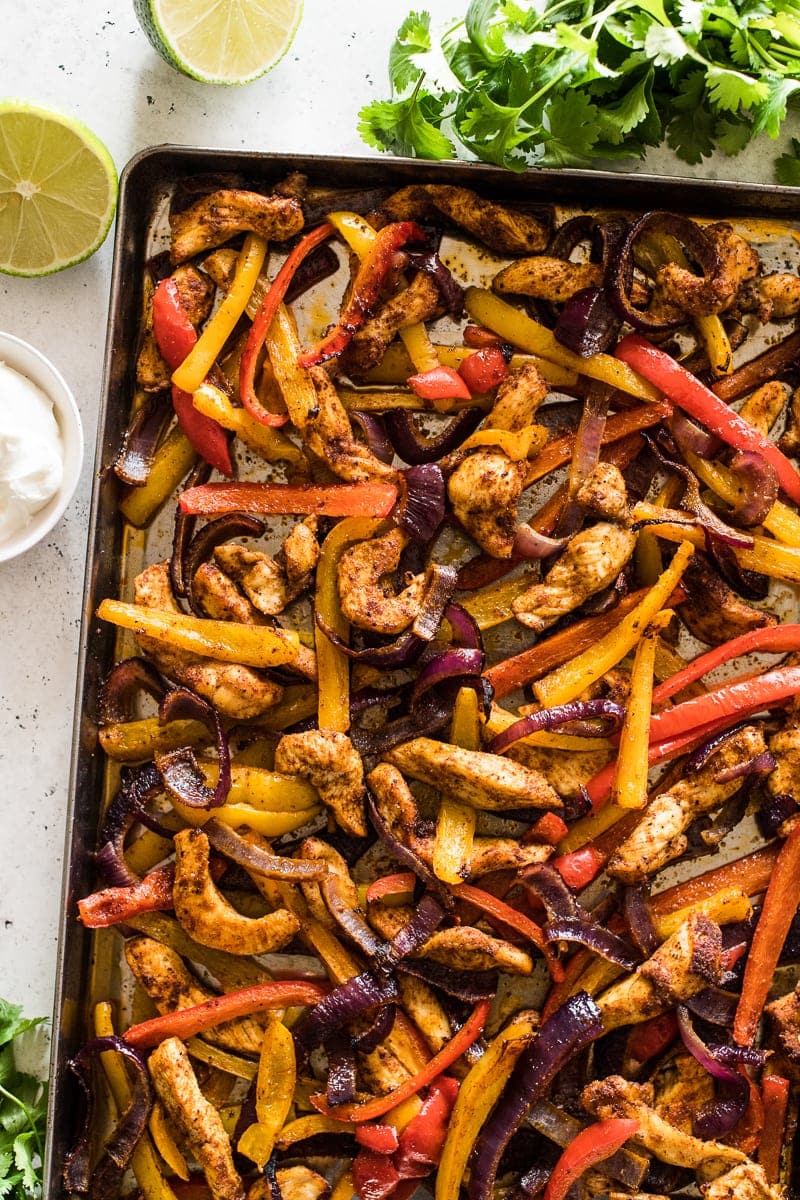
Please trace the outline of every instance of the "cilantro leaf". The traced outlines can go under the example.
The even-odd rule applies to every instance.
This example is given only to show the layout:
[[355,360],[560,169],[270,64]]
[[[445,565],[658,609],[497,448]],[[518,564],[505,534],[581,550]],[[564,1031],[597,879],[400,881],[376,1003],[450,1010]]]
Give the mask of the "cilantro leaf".
[[426,12],[410,12],[400,28],[390,50],[389,61],[389,78],[393,94],[402,94],[423,75],[422,69],[414,62],[415,56],[431,51],[430,14]]
[[601,139],[615,145],[621,144],[634,129],[645,144],[657,144],[662,134],[661,124],[652,103],[652,91],[653,73],[651,69],[614,103],[604,104],[599,108],[598,119]]
[[792,148],[791,153],[785,153],[778,158],[775,165],[775,174],[778,182],[787,186],[800,187],[800,141],[793,137],[791,143]]
[[420,93],[416,91],[405,100],[393,101],[374,101],[360,110],[358,129],[362,137],[368,144],[380,149],[391,150],[396,154],[430,159],[450,158],[454,152],[454,145],[424,114]]
[[13,1052],[19,1038],[41,1023],[41,1019],[24,1018],[20,1007],[0,998],[0,1198],[11,1200],[38,1200],[42,1190],[43,1151],[47,1098],[47,1087],[40,1080],[18,1068]]
[[459,132],[466,145],[482,160],[515,169],[525,165],[524,159],[512,152],[531,136],[532,129],[523,119],[523,106],[514,107],[497,104],[486,94],[478,94],[459,122]]
[[547,125],[549,134],[545,149],[540,161],[549,166],[585,165],[598,139],[600,131],[599,111],[583,92],[577,90],[553,98],[547,108]]
[[686,162],[696,164],[713,152],[714,119],[704,102],[704,76],[700,70],[689,74],[683,82],[681,94],[673,100],[673,105],[677,113],[668,124],[667,137],[669,146]]
[[753,135],[754,127],[745,119],[733,117],[729,118],[719,119],[715,127],[715,137],[720,149],[728,156],[734,156],[739,153],[750,140]]
[[467,37],[489,63],[497,62],[507,51],[503,38],[502,23],[493,24],[497,6],[497,0],[471,0],[464,21]]
[[778,138],[781,124],[786,119],[788,103],[792,96],[800,92],[800,79],[795,80],[772,77],[769,81],[769,95],[757,111],[754,126],[754,134],[765,132],[772,138]]
[[767,99],[769,92],[768,86],[765,82],[756,80],[740,72],[713,66],[708,69],[706,76],[706,88],[711,105],[721,110],[735,113],[741,109],[749,109]]

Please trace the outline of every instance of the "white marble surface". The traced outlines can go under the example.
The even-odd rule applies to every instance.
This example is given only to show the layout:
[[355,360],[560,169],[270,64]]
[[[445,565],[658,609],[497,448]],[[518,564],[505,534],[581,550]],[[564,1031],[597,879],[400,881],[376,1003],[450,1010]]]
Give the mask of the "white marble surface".
[[[34,343],[52,357],[74,389],[83,417],[89,451],[79,490],[68,513],[45,542],[18,560],[0,565],[0,840],[0,993],[41,1014],[51,1010],[56,946],[56,927],[90,481],[103,353],[112,239],[84,265],[42,281],[0,278],[0,327]],[[111,3],[91,0],[65,5],[59,0],[0,0],[2,92],[76,113],[106,142],[119,168],[139,149],[162,142],[286,152],[365,153],[356,131],[356,112],[368,99],[385,94],[387,53],[395,28],[412,5],[409,0],[306,0],[304,17],[293,47],[272,74],[242,89],[214,89],[179,76],[157,57],[140,31],[128,0]],[[773,143],[752,147],[744,157],[705,165],[702,175],[769,182]],[[425,6],[440,20],[465,9],[466,0],[429,0]],[[666,151],[650,157],[649,168],[677,175],[687,170]]]

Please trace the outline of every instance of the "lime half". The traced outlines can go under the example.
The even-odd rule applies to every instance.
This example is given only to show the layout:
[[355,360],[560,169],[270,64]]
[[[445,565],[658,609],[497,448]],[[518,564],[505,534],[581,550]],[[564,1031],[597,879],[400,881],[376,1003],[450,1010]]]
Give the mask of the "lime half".
[[247,83],[263,75],[281,59],[291,44],[302,13],[302,0],[133,0],[136,15],[153,46],[168,63],[186,75],[207,83],[229,85]]
[[108,233],[116,207],[117,174],[109,152],[94,134],[74,118],[17,100],[0,101],[0,272],[30,277],[46,275],[83,261],[98,249]]

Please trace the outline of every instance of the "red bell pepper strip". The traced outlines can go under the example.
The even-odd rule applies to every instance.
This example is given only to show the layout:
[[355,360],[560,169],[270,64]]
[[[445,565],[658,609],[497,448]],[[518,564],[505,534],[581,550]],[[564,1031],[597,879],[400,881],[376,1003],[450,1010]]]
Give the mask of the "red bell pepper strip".
[[639,1129],[639,1121],[630,1119],[612,1118],[591,1124],[581,1131],[562,1154],[557,1162],[544,1193],[544,1200],[564,1200],[572,1185],[584,1172],[611,1157]]
[[398,1152],[394,1155],[394,1163],[401,1179],[426,1178],[439,1162],[447,1134],[449,1119],[458,1095],[459,1083],[451,1077],[442,1076],[433,1082],[419,1112],[409,1123],[400,1135]]
[[680,671],[657,686],[653,693],[653,705],[656,707],[719,666],[737,657],[754,652],[787,653],[800,650],[800,624],[786,624],[753,630],[713,648],[692,660]]
[[652,717],[650,731],[651,741],[658,742],[725,720],[741,719],[781,703],[797,694],[800,689],[800,667],[779,667],[760,676],[739,680],[688,700]]
[[314,514],[334,517],[361,516],[382,518],[388,516],[397,500],[398,490],[393,484],[377,481],[352,484],[333,484],[329,485],[264,483],[214,483],[187,489],[180,494],[179,501],[182,512],[200,515],[216,515],[242,511],[267,514]]
[[218,996],[195,1006],[157,1017],[130,1027],[124,1035],[124,1040],[138,1049],[147,1049],[170,1037],[178,1037],[183,1040],[228,1021],[268,1009],[313,1005],[327,994],[330,987],[304,981],[270,981]]
[[770,439],[752,426],[700,381],[667,353],[657,348],[637,334],[628,334],[617,346],[615,355],[662,391],[667,398],[736,449],[755,451],[773,466],[777,474],[781,488],[795,503],[800,503],[800,475],[791,462]]
[[415,221],[404,221],[390,224],[377,232],[373,245],[363,260],[356,276],[350,298],[333,329],[318,343],[298,357],[299,366],[307,368],[317,365],[341,354],[375,307],[393,268],[396,253],[408,242],[425,242],[425,234]]
[[401,896],[409,893],[413,893],[416,882],[416,877],[413,872],[401,872],[379,878],[369,885],[366,892],[366,899],[368,903],[393,896]]
[[459,368],[459,373],[470,392],[474,394],[482,394],[498,386],[508,375],[508,364],[499,346],[493,345],[482,349],[464,359]]
[[[122,923],[127,919],[147,912],[168,911],[174,907],[173,894],[175,871],[174,864],[168,863],[151,871],[134,885],[107,888],[92,894],[78,901],[78,917],[86,928],[100,928]],[[210,865],[210,873],[215,881],[219,880],[227,868],[227,863],[222,858],[212,857]]]
[[391,1155],[398,1149],[399,1139],[397,1130],[394,1126],[385,1124],[366,1124],[356,1127],[355,1132],[355,1140],[361,1146],[377,1154]]
[[459,399],[468,400],[473,395],[457,370],[451,367],[440,365],[421,373],[415,374],[407,378],[406,382],[411,390],[422,399],[434,401],[442,400]]
[[574,851],[568,854],[552,860],[552,865],[558,870],[567,886],[575,890],[580,890],[588,885],[602,870],[605,865],[605,858],[591,845]]
[[769,1183],[777,1183],[779,1179],[790,1087],[788,1079],[775,1075],[765,1075],[762,1079],[762,1097],[764,1114],[763,1129],[758,1151],[758,1161],[764,1170]]
[[400,1181],[400,1177],[391,1157],[371,1150],[361,1149],[353,1161],[352,1170],[353,1185],[360,1200],[385,1200],[394,1193]]
[[502,338],[497,334],[483,326],[468,324],[463,331],[463,340],[465,345],[474,349],[483,349],[489,347],[500,347],[504,344]]
[[734,1021],[734,1039],[738,1045],[749,1046],[752,1042],[759,1024],[777,963],[793,917],[800,903],[800,825],[791,831],[781,849],[766,892],[745,968],[742,990]]
[[300,264],[310,252],[334,233],[331,226],[323,224],[304,236],[290,252],[263,299],[251,327],[240,362],[239,379],[239,390],[241,402],[253,418],[263,424],[273,427],[280,427],[289,420],[288,413],[272,413],[263,406],[255,392],[254,386],[256,362],[265,342],[269,329],[278,307],[282,302]]
[[642,1064],[662,1054],[678,1036],[679,1028],[675,1011],[669,1011],[633,1027],[627,1041],[626,1054]]
[[432,1057],[426,1065],[410,1078],[387,1094],[364,1101],[331,1107],[321,1093],[310,1096],[311,1103],[315,1109],[325,1115],[347,1122],[359,1123],[380,1117],[411,1096],[428,1086],[460,1057],[479,1037],[486,1023],[490,1007],[490,1001],[486,1000],[478,1003],[464,1025],[438,1053]]
[[[177,284],[173,278],[167,278],[158,283],[153,296],[153,331],[159,350],[172,372],[185,360],[197,340],[197,334],[182,304]],[[218,471],[229,476],[233,473],[227,434],[216,421],[198,412],[193,406],[192,395],[172,385],[173,407],[182,430],[197,452]]]
[[541,843],[556,845],[566,836],[569,831],[567,824],[555,813],[549,812],[542,815],[528,830],[520,839],[522,844]]
[[534,944],[547,959],[551,975],[555,979],[563,977],[563,972],[555,958],[540,926],[522,913],[500,899],[481,889],[468,884],[453,886],[451,890],[455,897],[474,906],[517,933],[521,934]]

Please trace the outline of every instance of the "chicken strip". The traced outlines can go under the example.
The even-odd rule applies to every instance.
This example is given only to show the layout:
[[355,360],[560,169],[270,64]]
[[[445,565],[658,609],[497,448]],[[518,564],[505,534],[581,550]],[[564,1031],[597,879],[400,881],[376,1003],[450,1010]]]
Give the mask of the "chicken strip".
[[469,189],[447,185],[411,185],[395,193],[384,202],[381,209],[393,220],[422,219],[442,213],[490,248],[502,254],[530,254],[543,250],[548,240],[548,232],[545,224],[529,214],[483,199]]
[[[142,936],[126,940],[124,949],[127,963],[139,983],[154,1003],[160,1014],[175,1012],[203,1003],[213,998],[215,993],[200,984],[188,969],[180,955],[169,947],[149,937]],[[233,1052],[258,1055],[263,1039],[263,1028],[254,1017],[244,1017],[217,1025],[203,1033],[204,1040]]]
[[466,531],[485,552],[497,558],[509,558],[512,553],[516,533],[519,501],[525,484],[526,462],[513,462],[499,449],[477,450],[462,462],[448,479],[448,494],[455,515]]
[[612,584],[631,557],[636,546],[636,535],[620,525],[599,521],[596,525],[578,532],[570,541],[564,554],[554,565],[543,582],[534,585],[515,599],[512,604],[514,615],[519,622],[537,632],[543,631],[562,617],[580,607],[588,598]]
[[779,447],[786,454],[792,457],[800,457],[800,387],[792,393],[790,407],[785,430],[779,441]]
[[[220,662],[171,648],[147,636],[140,635],[135,638],[141,650],[166,677],[195,691],[214,705],[221,714],[243,722],[260,716],[278,703],[283,694],[283,689],[255,669],[237,664]],[[154,610],[175,613],[180,612],[171,589],[168,562],[149,565],[134,581],[134,598],[137,603]]]
[[[279,1168],[276,1172],[276,1179],[282,1200],[322,1200],[330,1194],[331,1186],[323,1176],[303,1165],[296,1165],[286,1168]],[[247,1200],[273,1200],[273,1192],[269,1181],[262,1173],[250,1187],[247,1194]]]
[[515,261],[498,273],[491,284],[495,292],[525,295],[559,304],[566,302],[577,292],[588,287],[599,287],[603,284],[604,269],[602,264],[575,262],[541,255]]
[[628,513],[628,501],[626,484],[621,472],[613,463],[599,462],[577,491],[575,498],[579,504],[596,515],[608,521],[624,521]]
[[511,369],[498,387],[492,408],[486,418],[484,425],[488,428],[515,431],[520,430],[530,423],[549,393],[550,386],[534,363],[526,363]]
[[607,869],[611,876],[627,884],[639,882],[683,854],[688,844],[685,832],[697,817],[720,806],[740,789],[744,781],[743,776],[725,780],[724,775],[733,768],[748,762],[767,748],[761,727],[750,725],[742,729],[725,741],[700,770],[684,776],[669,788],[652,799],[639,824],[611,857]]
[[[427,958],[455,970],[477,971],[500,970],[509,974],[530,975],[533,969],[532,959],[527,953],[503,939],[495,938],[470,925],[462,925],[437,931],[415,952],[417,956]],[[392,907],[376,902],[368,906],[369,923],[388,941],[412,922],[414,911],[410,906]]]
[[365,836],[367,832],[364,802],[363,764],[360,756],[345,733],[309,729],[304,732],[283,735],[275,750],[275,770],[282,773],[299,775],[309,780],[319,793],[323,802],[330,810],[341,828],[354,836]]
[[289,588],[284,569],[274,558],[262,552],[234,543],[226,543],[214,549],[214,557],[226,575],[240,586],[255,609],[266,617],[280,614],[294,597]]
[[[788,796],[794,799],[798,794],[798,780],[800,780],[800,713],[796,697],[788,712],[785,726],[769,739],[769,749],[776,759],[776,765],[767,778],[767,789],[772,797]],[[778,831],[779,836],[786,837],[797,821],[797,817],[792,815],[782,822]]]
[[382,479],[390,482],[397,479],[397,472],[390,466],[379,460],[365,444],[355,438],[349,418],[330,377],[324,367],[312,367],[309,371],[316,393],[317,409],[306,422],[302,431],[305,448],[327,465],[334,474],[349,482],[363,482],[373,479]]
[[441,315],[443,308],[440,292],[434,281],[429,275],[419,272],[408,286],[385,302],[379,309],[354,335],[341,360],[344,367],[357,376],[364,374],[381,361],[387,348],[399,331],[419,322],[423,322]]
[[239,256],[238,250],[226,247],[210,252],[202,261],[201,267],[222,292],[227,292],[233,281]]
[[704,232],[714,244],[719,260],[719,269],[709,276],[699,275],[674,262],[661,267],[657,276],[655,296],[657,301],[671,305],[694,316],[720,313],[731,305],[743,284],[757,276],[760,264],[757,253],[744,238],[734,232],[729,224],[721,222],[704,227]]
[[[543,775],[558,794],[564,798],[576,796],[589,779],[607,764],[611,757],[611,750],[574,751],[567,753],[541,746],[527,745],[522,741],[511,745],[505,753],[506,757],[521,763]],[[499,725],[496,732],[500,731]]]
[[695,1169],[703,1179],[711,1179],[748,1160],[742,1151],[715,1141],[705,1142],[677,1129],[659,1116],[653,1108],[653,1085],[630,1082],[617,1075],[591,1082],[581,1093],[581,1102],[588,1113],[601,1120],[620,1118],[637,1120],[640,1124],[634,1140],[662,1161],[675,1165]]
[[454,745],[420,737],[392,748],[383,755],[384,760],[410,776],[440,790],[452,798],[478,809],[493,811],[535,808],[562,809],[562,801],[541,774],[513,761],[486,752],[466,750]]
[[317,537],[319,522],[317,516],[309,516],[297,523],[284,541],[282,549],[285,570],[289,588],[297,595],[310,584],[312,575],[316,568],[320,555],[320,545]]
[[[152,282],[147,283],[142,343],[137,357],[136,374],[137,384],[146,391],[157,391],[169,388],[171,383],[171,370],[161,355],[155,336],[153,325],[153,302],[154,288]],[[213,283],[193,266],[183,266],[176,269],[171,277],[177,287],[179,300],[191,323],[197,328],[208,316],[213,303],[214,288]]]
[[659,1065],[650,1080],[655,1090],[655,1109],[659,1116],[684,1133],[692,1133],[694,1119],[706,1104],[714,1102],[715,1096],[714,1079],[687,1051],[673,1054]]
[[204,251],[221,245],[240,232],[252,232],[267,240],[285,241],[301,231],[303,227],[302,207],[296,199],[258,193],[237,189],[222,189],[202,198],[182,212],[170,214],[171,244],[171,257],[174,264],[181,263]]
[[150,1054],[148,1068],[156,1091],[166,1111],[193,1156],[201,1167],[214,1200],[245,1200],[245,1190],[240,1176],[234,1167],[230,1140],[216,1108],[205,1099],[193,1071],[186,1048],[178,1038],[171,1037],[160,1043]]
[[714,568],[704,554],[696,551],[687,565],[682,578],[682,584],[688,594],[687,602],[678,606],[681,617],[689,630],[697,639],[711,645],[718,645],[752,630],[776,624],[776,616],[766,611],[754,608],[735,593]]
[[748,1160],[718,1177],[702,1189],[704,1200],[785,1200],[786,1193],[781,1186],[768,1183],[763,1167]]
[[195,573],[193,581],[193,596],[210,619],[231,620],[246,624],[267,624],[265,618],[246,597],[242,595],[231,578],[213,563],[206,562],[201,564]]
[[397,569],[402,552],[409,543],[409,537],[400,529],[396,527],[382,537],[355,544],[343,553],[337,568],[338,589],[342,612],[350,623],[360,628],[384,635],[398,634],[410,626],[418,614],[425,585],[425,574],[413,576],[400,593],[395,593],[381,581]]
[[777,272],[755,279],[746,286],[737,300],[737,305],[743,312],[756,311],[760,322],[765,324],[773,320],[785,319],[800,312],[800,279],[796,274]]
[[771,380],[759,387],[744,400],[739,410],[740,416],[765,436],[769,435],[772,428],[786,405],[789,393],[788,386],[777,380]]

